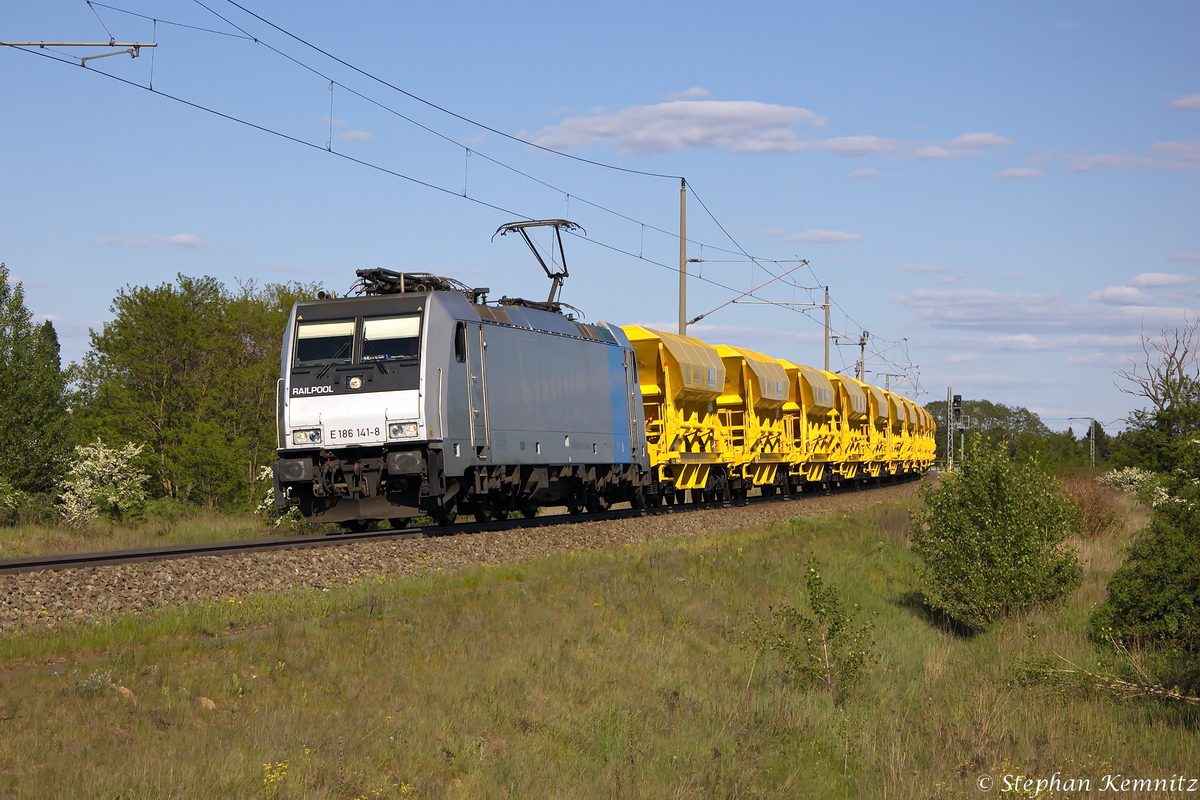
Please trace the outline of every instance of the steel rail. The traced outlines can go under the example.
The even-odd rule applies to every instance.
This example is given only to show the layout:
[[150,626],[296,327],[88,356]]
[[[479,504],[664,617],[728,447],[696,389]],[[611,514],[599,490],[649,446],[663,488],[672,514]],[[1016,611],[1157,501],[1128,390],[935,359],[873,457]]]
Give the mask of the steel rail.
[[815,491],[752,497],[739,502],[719,501],[666,505],[645,509],[618,509],[595,513],[550,515],[539,517],[463,523],[446,526],[429,526],[350,533],[326,534],[164,546],[85,553],[52,554],[0,560],[0,575],[62,570],[199,557],[342,545],[364,542],[423,538],[615,520],[753,505],[770,502],[779,502],[863,491],[920,480],[921,474],[884,480],[871,485],[855,484]]

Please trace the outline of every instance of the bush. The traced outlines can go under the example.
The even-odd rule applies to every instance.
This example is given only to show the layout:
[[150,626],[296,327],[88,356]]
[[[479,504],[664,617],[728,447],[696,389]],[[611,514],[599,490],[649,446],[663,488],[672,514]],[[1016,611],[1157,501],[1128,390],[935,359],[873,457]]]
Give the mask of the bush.
[[1014,610],[1036,606],[1062,597],[1081,583],[1082,570],[1074,551],[1063,546],[1066,539],[1077,529],[1078,518],[1056,479],[1041,469],[1036,461],[1014,462],[1004,451],[971,444],[963,471],[944,475],[938,485],[925,485],[920,492],[925,506],[913,515],[912,549],[923,560],[922,581],[926,603],[969,629],[982,632],[1000,617]]
[[1180,497],[1178,502],[1163,503],[1156,508],[1150,525],[1135,542],[1125,563],[1117,569],[1109,583],[1107,599],[1092,613],[1091,622],[1093,635],[1102,638],[1113,638],[1128,644],[1165,644],[1193,653],[1200,652],[1200,504]]
[[1133,498],[1152,507],[1156,507],[1168,498],[1168,494],[1159,477],[1153,472],[1134,466],[1107,471],[1099,480],[1102,484]]
[[1076,511],[1079,521],[1079,532],[1085,539],[1117,534],[1123,526],[1123,516],[1117,492],[1105,484],[1084,475],[1077,475],[1063,480],[1063,488]]
[[98,440],[90,444],[76,446],[75,455],[65,482],[66,489],[57,504],[65,522],[73,527],[81,527],[102,514],[114,519],[123,519],[142,508],[147,497],[144,485],[148,477],[133,464],[143,449],[130,443],[119,449],[110,448]]
[[768,618],[754,618],[747,638],[757,653],[778,652],[785,662],[785,676],[803,689],[824,688],[842,697],[860,681],[865,671],[876,659],[872,634],[874,627],[872,618],[856,626],[859,608],[856,603],[847,610],[835,587],[825,585],[816,567],[810,564],[806,574],[807,604],[812,616],[793,606],[772,607]]
[[0,475],[0,524],[7,525],[13,525],[19,521],[20,513],[27,500],[27,494],[14,487]]

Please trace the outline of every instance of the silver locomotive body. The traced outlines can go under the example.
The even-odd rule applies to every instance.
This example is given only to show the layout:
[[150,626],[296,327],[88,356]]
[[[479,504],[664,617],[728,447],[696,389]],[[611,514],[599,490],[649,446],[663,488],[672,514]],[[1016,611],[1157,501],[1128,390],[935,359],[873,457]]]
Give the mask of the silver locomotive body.
[[484,519],[517,511],[531,516],[541,504],[597,509],[622,500],[640,502],[650,469],[634,350],[619,326],[580,324],[561,314],[522,305],[484,306],[460,291],[427,291],[298,302],[294,308],[285,335],[278,389],[278,458],[274,468],[276,505],[297,507],[310,520],[353,524],[375,519],[400,520],[426,514],[444,522],[463,512]]

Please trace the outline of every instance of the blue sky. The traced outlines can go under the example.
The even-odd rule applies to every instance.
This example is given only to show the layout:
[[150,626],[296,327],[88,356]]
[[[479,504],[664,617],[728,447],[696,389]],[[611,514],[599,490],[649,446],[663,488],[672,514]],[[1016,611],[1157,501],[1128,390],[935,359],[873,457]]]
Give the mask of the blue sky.
[[[920,369],[872,368],[921,376],[893,381],[922,403],[955,392],[1032,408],[1058,429],[1073,415],[1113,422],[1137,404],[1114,385],[1114,370],[1139,352],[1139,333],[1177,324],[1200,306],[1200,12],[1195,3],[817,4],[765,3],[391,3],[246,0],[244,8],[391,85],[504,133],[610,165],[688,178],[692,270],[739,293],[767,279],[763,268],[735,260],[739,248],[766,260],[808,259],[811,266],[757,294],[770,301],[808,302],[807,286],[830,286],[835,331],[853,338],[866,328],[889,357]],[[68,361],[80,358],[118,288],[207,273],[227,282],[316,281],[342,292],[363,266],[436,272],[503,294],[542,298],[548,283],[518,239],[490,237],[498,226],[519,217],[569,217],[588,232],[566,242],[570,276],[562,297],[594,319],[675,329],[678,244],[678,208],[678,181],[604,169],[530,148],[436,110],[316,52],[224,0],[113,0],[107,4],[160,22],[78,0],[41,0],[5,7],[0,34],[5,41],[158,41],[157,51],[72,65],[0,48],[0,136],[5,190],[0,197],[0,258],[25,285],[30,309],[55,320]],[[821,366],[821,318],[776,306],[740,304],[721,309],[692,328],[694,335]],[[733,298],[729,289],[692,280],[689,317]],[[172,101],[163,92],[315,145],[308,147]],[[443,188],[440,192],[324,151],[340,154]],[[855,348],[836,347],[834,369],[854,361]],[[178,23],[259,38],[260,42],[166,23]]]

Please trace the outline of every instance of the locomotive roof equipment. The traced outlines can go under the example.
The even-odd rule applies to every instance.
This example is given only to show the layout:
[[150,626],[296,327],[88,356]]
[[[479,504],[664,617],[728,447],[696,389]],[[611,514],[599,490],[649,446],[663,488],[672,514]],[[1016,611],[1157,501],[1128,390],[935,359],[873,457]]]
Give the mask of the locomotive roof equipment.
[[[564,229],[569,232],[580,231],[586,235],[586,231],[578,224],[562,219],[549,219],[507,223],[499,227],[492,238],[498,235],[503,236],[512,231],[520,233],[543,269],[553,282],[546,302],[542,303],[515,298],[502,298],[500,302],[505,305],[518,305],[561,314],[561,307],[565,306],[579,312],[573,307],[560,302],[558,298],[564,279],[569,276],[561,235]],[[561,264],[554,262],[552,244],[550,254],[550,262],[554,268],[550,267],[526,231],[533,227],[553,227],[558,248]]]

